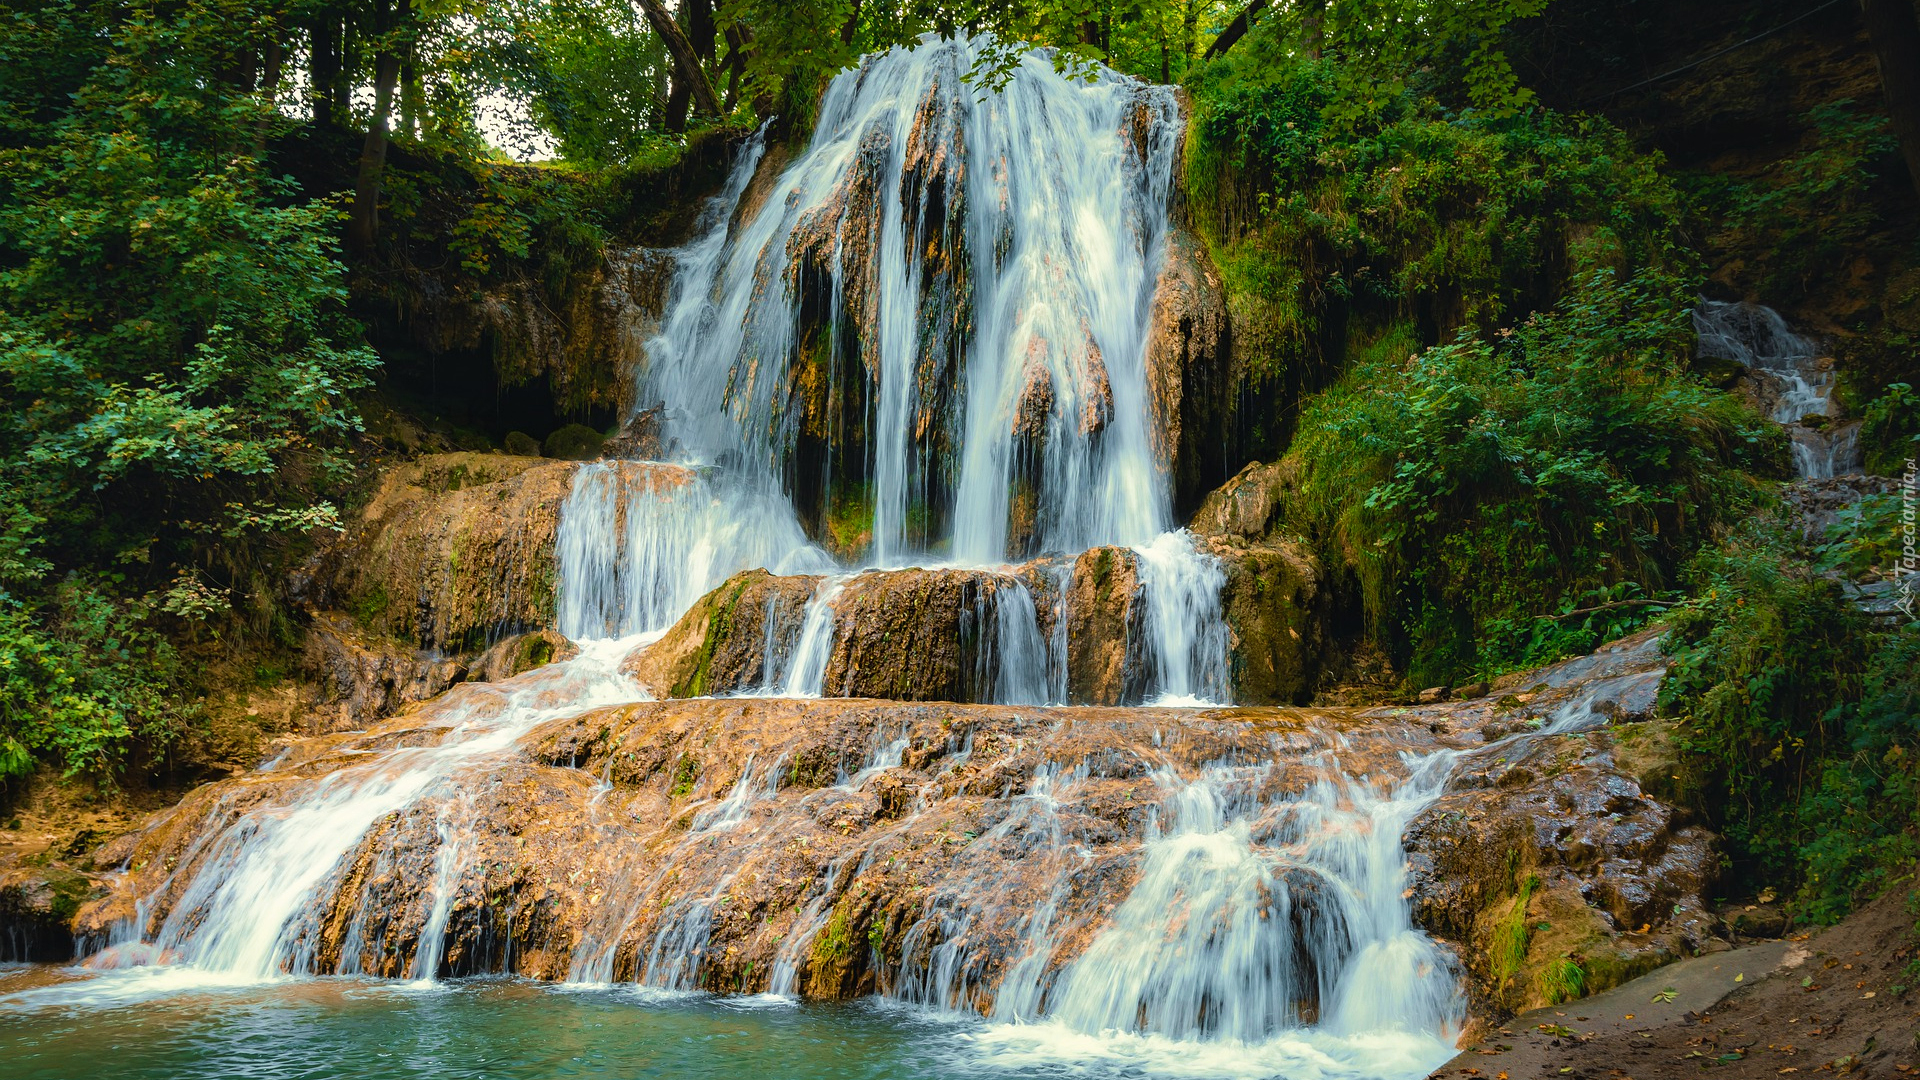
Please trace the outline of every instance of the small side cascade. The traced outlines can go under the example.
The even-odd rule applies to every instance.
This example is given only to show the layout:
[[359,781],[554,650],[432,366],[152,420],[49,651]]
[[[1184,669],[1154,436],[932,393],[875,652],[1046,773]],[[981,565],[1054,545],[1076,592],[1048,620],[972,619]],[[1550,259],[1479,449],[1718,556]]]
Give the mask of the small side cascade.
[[1834,377],[1831,358],[1822,357],[1816,343],[1793,332],[1783,318],[1770,307],[1743,302],[1703,301],[1691,316],[1698,339],[1698,356],[1736,361],[1767,380],[1762,399],[1770,405],[1771,417],[1788,429],[1796,472],[1804,479],[1822,479],[1859,471],[1858,422],[1839,421],[1833,399]]
[[1149,702],[1166,705],[1214,704],[1230,701],[1226,623],[1221,612],[1221,592],[1226,581],[1217,561],[1196,549],[1193,538],[1183,530],[1163,534],[1152,543],[1133,548],[1139,559],[1145,632],[1153,665]]

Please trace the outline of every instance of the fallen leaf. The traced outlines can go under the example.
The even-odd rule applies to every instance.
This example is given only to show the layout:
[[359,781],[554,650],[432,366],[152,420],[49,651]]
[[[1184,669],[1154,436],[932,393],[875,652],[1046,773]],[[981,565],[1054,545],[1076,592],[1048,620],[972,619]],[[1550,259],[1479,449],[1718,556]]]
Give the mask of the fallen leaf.
[[1737,983],[1743,982],[1744,978],[1744,973],[1740,973],[1735,976],[1733,981]]
[[1668,987],[1655,994],[1651,1000],[1654,1003],[1669,1003],[1674,1001],[1677,996],[1677,991],[1673,987]]

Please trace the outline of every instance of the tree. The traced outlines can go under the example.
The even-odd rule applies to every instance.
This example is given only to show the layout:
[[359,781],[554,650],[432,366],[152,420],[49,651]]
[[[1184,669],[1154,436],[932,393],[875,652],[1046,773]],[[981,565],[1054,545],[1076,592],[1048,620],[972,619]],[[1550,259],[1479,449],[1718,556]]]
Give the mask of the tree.
[[1899,142],[1916,194],[1920,196],[1920,25],[1912,0],[1861,0],[1863,17],[1877,64],[1895,135]]

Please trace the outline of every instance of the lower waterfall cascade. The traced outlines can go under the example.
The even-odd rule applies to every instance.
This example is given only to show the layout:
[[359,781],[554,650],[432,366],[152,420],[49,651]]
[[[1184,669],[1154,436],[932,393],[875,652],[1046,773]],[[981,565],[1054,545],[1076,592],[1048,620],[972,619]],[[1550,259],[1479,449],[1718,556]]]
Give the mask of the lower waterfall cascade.
[[[52,990],[105,1000],[335,975],[394,975],[425,988],[460,974],[534,972],[577,988],[631,985],[678,993],[716,988],[716,929],[784,846],[781,824],[862,813],[884,823],[764,916],[787,927],[767,963],[737,980],[758,1004],[789,1004],[865,947],[873,996],[924,1015],[965,1018],[973,1044],[1008,1061],[1113,1054],[1141,1070],[1342,1077],[1417,1077],[1449,1056],[1467,1015],[1459,963],[1414,923],[1405,834],[1470,757],[1601,723],[1593,709],[1568,707],[1537,727],[1466,749],[1414,732],[1388,752],[1295,716],[1233,715],[1221,566],[1175,523],[1149,399],[1145,324],[1165,242],[1181,114],[1172,92],[1105,72],[1077,82],[1034,54],[1004,90],[980,96],[965,79],[982,41],[934,41],[876,56],[832,81],[811,144],[773,177],[758,175],[767,149],[756,135],[682,250],[660,331],[635,377],[637,409],[660,417],[661,462],[591,461],[575,471],[555,543],[555,625],[580,654],[498,683],[460,685],[388,727],[277,760],[154,827],[189,833],[155,877],[88,962],[105,976]],[[1018,744],[1096,721],[1123,726],[1129,740],[976,776],[976,725],[935,719],[878,721],[828,767],[786,745],[754,745],[722,783],[668,758],[673,805],[625,799],[613,750],[597,775],[573,764],[594,733],[563,757],[548,752],[565,722],[647,701],[621,664],[732,575],[750,569],[815,578],[808,601],[783,622],[768,616],[758,686],[714,705],[746,717],[826,707],[839,608],[873,574],[918,566],[977,570],[975,675],[982,704],[1023,708]],[[592,888],[569,948],[515,958],[511,921],[496,953],[481,950],[492,879],[508,861],[482,826],[533,767],[562,771],[573,842],[651,859],[643,868],[581,862]],[[1082,714],[1067,706],[1066,621],[1050,610],[1071,584],[1075,556],[1101,545],[1129,550],[1138,564],[1140,704]],[[848,897],[890,869],[943,813],[939,856],[953,862],[862,940],[847,940]],[[822,520],[851,503],[864,544],[834,548]],[[1090,824],[1087,805],[1124,788],[1129,827]],[[1170,750],[1188,724],[1218,739],[1217,749]],[[1801,372],[1799,351],[1753,359],[1763,369]],[[1792,421],[1826,407],[1803,371],[1807,393]],[[400,886],[418,849],[432,852],[422,879]],[[1046,590],[1009,569],[1043,559]],[[818,376],[833,408],[807,409]],[[1708,304],[1701,338],[1728,317]],[[1835,447],[1808,469],[1845,467]]]

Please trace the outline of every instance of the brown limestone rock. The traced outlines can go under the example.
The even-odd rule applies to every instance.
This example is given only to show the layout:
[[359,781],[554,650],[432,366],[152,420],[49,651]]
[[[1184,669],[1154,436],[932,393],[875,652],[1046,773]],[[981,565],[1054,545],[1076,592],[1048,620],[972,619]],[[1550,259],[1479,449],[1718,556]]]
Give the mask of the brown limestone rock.
[[1266,537],[1280,522],[1288,497],[1297,482],[1297,461],[1292,458],[1268,464],[1251,462],[1232,478],[1208,494],[1191,519],[1189,529],[1198,536],[1233,536],[1256,540]]
[[1222,594],[1222,611],[1229,628],[1230,675],[1234,702],[1254,705],[1307,703],[1314,694],[1327,641],[1328,598],[1323,593],[1321,571],[1304,544],[1278,540],[1256,545],[1222,536],[1202,539],[1202,549],[1220,560],[1226,579]]
[[1409,827],[1416,921],[1430,932],[1463,945],[1477,1014],[1505,1015],[1604,990],[1713,944],[1705,900],[1718,865],[1712,836],[1681,811],[1649,795],[1621,764],[1619,750],[1637,724],[1587,733],[1531,740],[1494,759],[1482,754],[1464,763],[1452,789]]
[[738,573],[700,599],[660,640],[632,654],[621,669],[658,697],[695,697],[735,692],[760,686],[766,679],[765,663],[770,637],[777,651],[789,647],[802,626],[805,607],[819,584],[818,576],[778,577],[761,568]]
[[1082,553],[1076,561],[1066,603],[1068,688],[1069,699],[1077,703],[1110,705],[1137,699],[1144,688],[1138,685],[1142,668],[1136,655],[1144,612],[1140,599],[1140,579],[1137,555],[1128,548],[1098,547]]
[[553,550],[561,510],[577,464],[460,452],[423,457],[391,468],[356,522],[320,556],[304,598],[316,606],[350,611],[368,632],[447,653],[474,651],[502,630],[550,623],[554,605]]
[[1168,232],[1165,261],[1154,290],[1145,361],[1156,458],[1167,464],[1177,507],[1189,507],[1200,499],[1211,482],[1225,471],[1225,438],[1220,426],[1231,411],[1229,361],[1231,335],[1225,291],[1220,276],[1199,238],[1177,226]]

